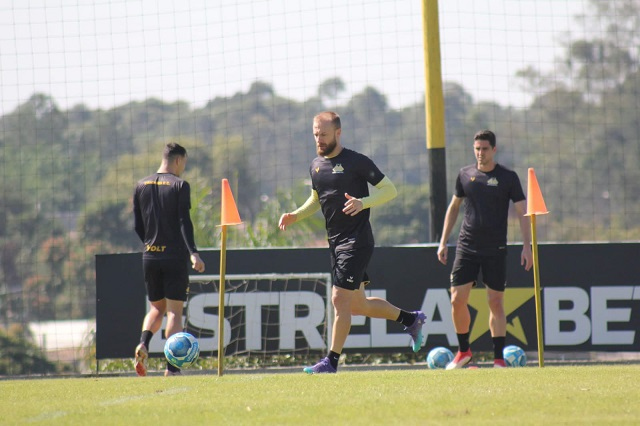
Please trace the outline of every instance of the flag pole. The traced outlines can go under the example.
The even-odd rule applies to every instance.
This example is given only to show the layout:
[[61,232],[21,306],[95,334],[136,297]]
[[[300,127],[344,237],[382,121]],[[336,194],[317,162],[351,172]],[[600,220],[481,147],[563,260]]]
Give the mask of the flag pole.
[[226,251],[227,229],[227,225],[221,225],[222,230],[220,258],[220,279],[219,284],[218,325],[218,376],[222,376],[224,367],[224,349],[225,351],[224,342],[224,303],[225,285],[226,263]]
[[542,311],[541,288],[539,274],[539,264],[536,225],[536,215],[549,214],[545,203],[533,168],[528,168],[528,175],[527,206],[527,213],[524,215],[530,217],[532,241],[532,251],[534,275],[534,286],[536,313],[536,319],[537,339],[539,367],[544,367],[544,345],[542,321]]
[[544,347],[543,338],[542,319],[541,296],[541,289],[539,275],[539,267],[536,228],[536,215],[532,214],[530,217],[532,240],[532,252],[534,268],[534,285],[535,299],[536,317],[537,339],[538,353],[539,367],[544,367]]
[[222,232],[221,239],[220,262],[219,305],[218,306],[218,376],[222,376],[224,368],[224,352],[225,348],[224,343],[224,302],[226,274],[227,229],[228,225],[238,225],[242,223],[237,208],[229,183],[227,179],[222,179],[221,217],[221,224]]

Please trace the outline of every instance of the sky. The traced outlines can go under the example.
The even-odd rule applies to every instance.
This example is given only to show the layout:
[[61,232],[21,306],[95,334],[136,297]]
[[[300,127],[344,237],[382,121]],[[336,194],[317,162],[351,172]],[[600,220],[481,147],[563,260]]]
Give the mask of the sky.
[[[316,95],[319,85],[329,78],[340,77],[348,89],[338,97],[338,104],[347,102],[352,95],[370,85],[385,95],[391,108],[399,108],[421,101],[424,95],[424,60],[421,0],[326,0],[322,2],[298,0],[0,0],[0,115],[10,112],[36,92],[51,95],[61,108],[66,109],[78,104],[104,109],[153,97],[169,102],[181,100],[199,108],[211,99],[247,91],[254,81],[270,82],[278,95],[301,101]],[[478,101],[494,101],[503,105],[526,106],[532,96],[522,92],[514,76],[517,71],[528,66],[548,71],[556,67],[555,60],[562,52],[561,41],[577,37],[574,16],[587,11],[587,0],[439,0],[439,12],[443,80],[459,83]]]

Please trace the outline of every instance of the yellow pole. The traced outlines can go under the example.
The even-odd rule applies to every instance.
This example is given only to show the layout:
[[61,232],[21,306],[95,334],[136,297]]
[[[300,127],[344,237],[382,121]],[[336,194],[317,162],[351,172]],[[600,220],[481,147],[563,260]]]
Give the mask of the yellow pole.
[[532,250],[534,273],[534,285],[535,297],[536,315],[537,337],[538,353],[539,367],[544,367],[544,344],[542,323],[541,294],[541,290],[539,274],[538,249],[537,245],[536,224],[536,214],[530,214],[532,241]]
[[425,72],[425,108],[426,130],[426,145],[428,153],[430,176],[429,180],[430,190],[430,240],[434,242],[440,241],[446,210],[448,205],[447,198],[446,171],[445,138],[444,99],[442,83],[438,6],[438,0],[422,0],[423,24],[423,41]]
[[225,284],[226,262],[226,251],[227,229],[227,225],[222,225],[221,251],[220,252],[220,275],[219,290],[218,331],[218,376],[223,376],[224,352],[224,306]]
[[439,32],[438,0],[423,0],[423,43],[425,63],[425,108],[427,140],[426,139],[427,148],[445,148],[445,143],[444,103],[442,83],[440,41]]

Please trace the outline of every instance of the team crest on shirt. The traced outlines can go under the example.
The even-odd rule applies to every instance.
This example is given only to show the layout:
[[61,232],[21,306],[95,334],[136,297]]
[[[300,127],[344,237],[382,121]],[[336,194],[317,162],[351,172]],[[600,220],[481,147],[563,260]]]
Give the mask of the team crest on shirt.
[[492,177],[487,181],[487,185],[490,186],[498,186],[498,181],[496,177]]
[[333,174],[344,173],[344,169],[340,163],[338,163],[333,167],[332,172]]

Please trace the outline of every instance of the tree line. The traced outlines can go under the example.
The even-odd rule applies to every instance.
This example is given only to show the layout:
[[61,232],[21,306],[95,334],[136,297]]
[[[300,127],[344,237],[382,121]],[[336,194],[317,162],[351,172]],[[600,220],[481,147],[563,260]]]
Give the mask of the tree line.
[[[0,175],[4,181],[0,215],[0,325],[33,320],[94,317],[95,311],[94,254],[137,251],[141,249],[132,225],[131,198],[135,181],[157,170],[163,144],[174,140],[188,148],[190,160],[185,177],[192,184],[192,213],[199,247],[219,247],[220,179],[229,178],[245,226],[231,230],[229,247],[312,246],[325,244],[323,220],[319,214],[283,234],[275,224],[280,214],[301,204],[309,194],[308,168],[315,151],[311,128],[312,117],[321,110],[336,109],[343,121],[343,144],[370,156],[398,187],[398,199],[373,211],[372,218],[378,245],[429,243],[429,198],[424,101],[392,110],[385,95],[370,85],[343,104],[336,104],[346,84],[337,76],[320,84],[316,95],[300,102],[280,96],[267,81],[257,81],[245,92],[213,99],[201,107],[158,99],[135,101],[109,109],[91,109],[81,104],[62,110],[51,96],[39,92],[0,119]],[[565,43],[561,62],[565,66],[549,75],[530,67],[517,73],[524,88],[536,96],[527,108],[514,108],[495,102],[477,102],[460,83],[448,81],[444,83],[448,193],[453,191],[453,180],[461,167],[474,161],[471,138],[478,129],[491,128],[498,136],[498,162],[518,171],[526,191],[527,167],[534,167],[551,214],[538,221],[539,241],[626,241],[639,239],[640,187],[639,99],[640,85],[637,22],[640,18],[639,1],[604,2],[592,0],[590,15],[579,18],[585,27],[597,19],[606,32]],[[515,221],[509,231],[511,242],[519,238]],[[624,14],[609,12],[624,6]]]

